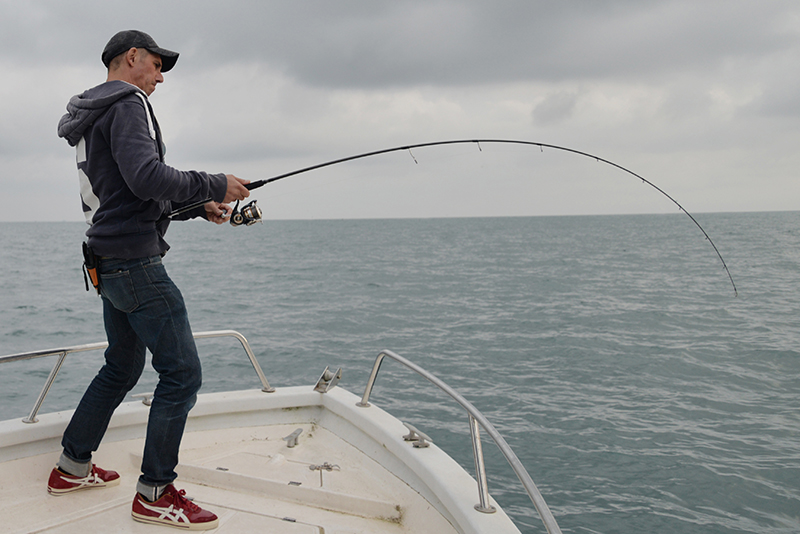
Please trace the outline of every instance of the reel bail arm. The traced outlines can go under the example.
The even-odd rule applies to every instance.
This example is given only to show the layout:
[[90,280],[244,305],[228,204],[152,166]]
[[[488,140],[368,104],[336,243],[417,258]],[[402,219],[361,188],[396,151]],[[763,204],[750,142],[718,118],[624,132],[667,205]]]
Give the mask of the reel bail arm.
[[230,224],[233,226],[240,226],[242,225],[249,226],[258,222],[263,222],[263,213],[260,207],[256,205],[257,200],[254,200],[242,207],[241,211],[238,209],[240,201],[237,201],[232,211],[230,219]]

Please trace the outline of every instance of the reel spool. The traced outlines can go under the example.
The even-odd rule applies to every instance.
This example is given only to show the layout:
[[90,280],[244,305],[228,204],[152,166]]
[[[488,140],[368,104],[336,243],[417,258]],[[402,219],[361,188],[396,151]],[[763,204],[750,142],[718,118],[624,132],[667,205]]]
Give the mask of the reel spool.
[[242,207],[241,211],[238,210],[239,202],[238,200],[233,209],[230,220],[230,224],[234,226],[239,226],[244,225],[249,226],[258,222],[263,222],[262,219],[263,214],[261,208],[256,205],[257,200],[254,200]]

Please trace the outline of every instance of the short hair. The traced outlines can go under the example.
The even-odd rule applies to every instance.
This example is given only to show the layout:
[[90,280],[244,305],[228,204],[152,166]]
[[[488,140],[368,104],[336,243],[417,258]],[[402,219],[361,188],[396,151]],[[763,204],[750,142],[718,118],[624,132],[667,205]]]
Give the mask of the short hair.
[[[108,70],[110,71],[115,70],[119,67],[122,62],[124,57],[130,49],[129,49],[124,52],[118,55],[112,59],[109,63]],[[143,52],[145,56],[151,54],[147,49],[143,48],[135,47],[131,47],[136,49],[139,51]]]

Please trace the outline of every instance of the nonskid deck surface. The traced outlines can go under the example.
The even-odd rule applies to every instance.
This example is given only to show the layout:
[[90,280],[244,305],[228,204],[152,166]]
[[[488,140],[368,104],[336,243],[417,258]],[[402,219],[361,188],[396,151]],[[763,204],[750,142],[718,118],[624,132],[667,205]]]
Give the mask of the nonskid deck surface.
[[[332,433],[314,423],[304,423],[187,432],[183,441],[177,485],[199,504],[220,516],[220,525],[213,532],[333,533],[348,534],[374,532],[397,533],[417,531],[454,532],[452,526],[412,489],[378,464]],[[0,464],[0,497],[4,511],[4,532],[154,532],[164,528],[135,522],[129,516],[141,459],[142,439],[132,439],[103,445],[95,456],[95,462],[102,467],[120,472],[121,484],[115,487],[80,491],[57,497],[46,494],[46,480],[58,457],[58,453],[47,453]],[[284,438],[299,428],[303,429],[298,446],[289,449]]]

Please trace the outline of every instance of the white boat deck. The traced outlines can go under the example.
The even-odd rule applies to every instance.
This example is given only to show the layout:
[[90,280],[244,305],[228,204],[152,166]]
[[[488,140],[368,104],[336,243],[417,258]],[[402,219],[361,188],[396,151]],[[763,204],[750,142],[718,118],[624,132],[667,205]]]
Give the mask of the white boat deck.
[[[415,448],[402,437],[409,432],[398,420],[376,407],[356,408],[357,397],[338,387],[322,395],[308,387],[283,388],[273,393],[248,391],[201,395],[190,416],[182,446],[176,486],[220,517],[219,527],[211,532],[238,533],[252,532],[330,534],[431,532],[438,533],[516,533],[520,532],[494,501],[497,513],[485,514],[474,510],[478,497],[476,481],[438,447]],[[0,422],[0,497],[6,518],[0,531],[14,533],[154,532],[166,528],[134,522],[129,516],[140,464],[148,408],[140,402],[122,404],[113,418],[108,433],[93,461],[101,467],[118,471],[122,482],[116,487],[81,491],[57,497],[46,493],[47,478],[60,453],[60,438],[72,412],[40,415],[38,424],[26,424],[18,420]],[[290,448],[284,438],[301,428],[297,446]]]

